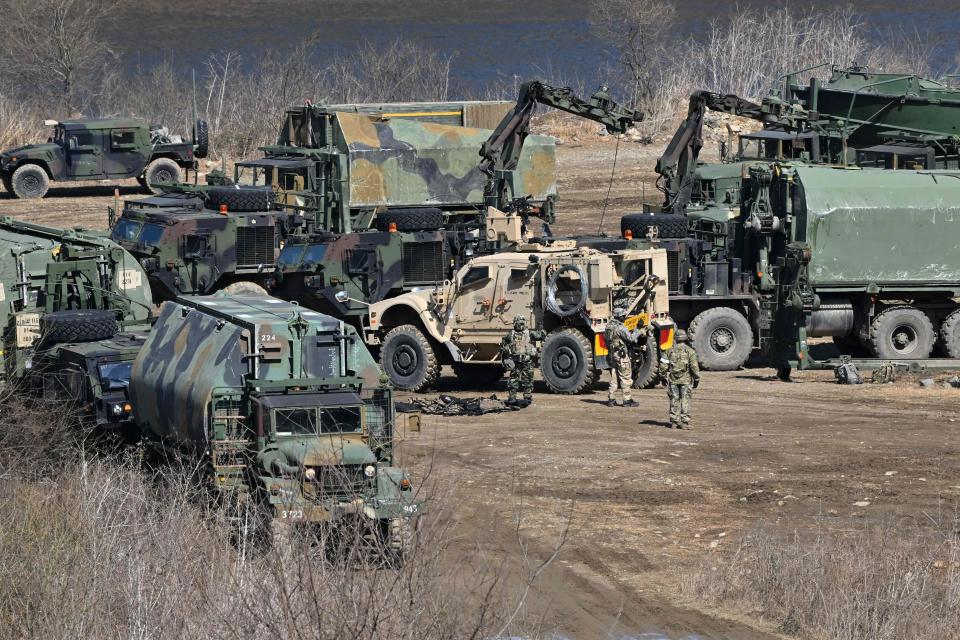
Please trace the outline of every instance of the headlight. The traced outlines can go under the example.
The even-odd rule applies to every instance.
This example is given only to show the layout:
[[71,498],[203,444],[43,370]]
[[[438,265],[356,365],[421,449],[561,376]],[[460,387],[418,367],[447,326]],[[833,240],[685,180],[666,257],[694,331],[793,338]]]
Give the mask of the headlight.
[[123,414],[123,406],[118,404],[114,404],[116,405],[113,405],[111,410],[114,416],[119,416]]
[[304,477],[308,480],[314,480],[316,477],[316,470],[312,468],[307,468],[304,473]]
[[376,473],[376,467],[373,465],[368,465],[364,467],[364,474],[369,478],[373,478]]

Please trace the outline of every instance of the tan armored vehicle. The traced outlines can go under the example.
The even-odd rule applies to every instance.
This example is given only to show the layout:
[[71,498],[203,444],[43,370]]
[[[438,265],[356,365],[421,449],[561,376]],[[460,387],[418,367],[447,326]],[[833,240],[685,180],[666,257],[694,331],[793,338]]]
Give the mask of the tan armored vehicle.
[[666,283],[654,274],[667,274],[667,253],[661,248],[632,249],[606,253],[587,248],[577,248],[573,241],[556,241],[550,245],[519,244],[515,251],[474,258],[460,269],[453,280],[431,290],[414,291],[370,305],[363,333],[368,344],[381,347],[381,366],[396,388],[421,392],[438,381],[441,365],[451,365],[458,376],[481,388],[497,380],[503,372],[497,354],[501,338],[512,328],[516,314],[527,316],[529,327],[545,332],[541,357],[541,372],[548,387],[555,393],[574,394],[590,389],[598,375],[597,357],[605,355],[603,333],[615,305],[630,307],[631,321],[647,327],[646,341],[637,352],[635,371],[640,386],[653,383],[661,332],[653,329],[663,326],[663,340],[673,340]]

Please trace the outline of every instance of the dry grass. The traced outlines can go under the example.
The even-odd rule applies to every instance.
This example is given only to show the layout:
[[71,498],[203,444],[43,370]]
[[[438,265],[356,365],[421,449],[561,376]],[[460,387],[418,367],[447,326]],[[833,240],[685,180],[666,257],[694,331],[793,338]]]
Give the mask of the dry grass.
[[525,590],[536,577],[507,586],[503,552],[489,553],[478,543],[452,539],[449,508],[455,501],[450,490],[437,481],[425,489],[429,514],[423,517],[411,551],[400,568],[385,568],[379,552],[356,552],[350,529],[338,531],[339,553],[323,551],[334,540],[326,530],[318,540],[287,533],[265,551],[231,543],[231,524],[197,487],[190,469],[167,469],[159,477],[145,476],[135,455],[128,454],[108,459],[84,449],[70,419],[26,406],[8,395],[0,410],[0,542],[0,638],[320,638],[461,639],[523,634],[536,638],[535,622],[527,625],[524,608]]
[[732,557],[706,567],[685,586],[690,593],[725,608],[737,608],[775,623],[781,632],[804,638],[829,638],[839,640],[899,640],[905,638],[960,639],[960,522],[955,516],[933,522],[918,524],[912,521],[890,521],[883,524],[846,531],[822,530],[811,536],[796,535],[786,541],[760,530],[744,539]]

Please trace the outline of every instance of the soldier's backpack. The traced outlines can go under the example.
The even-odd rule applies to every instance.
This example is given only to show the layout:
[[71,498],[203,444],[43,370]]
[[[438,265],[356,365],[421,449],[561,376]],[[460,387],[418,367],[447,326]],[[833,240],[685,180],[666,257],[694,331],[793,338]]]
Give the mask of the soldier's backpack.
[[851,362],[843,362],[834,369],[834,373],[838,384],[843,384],[856,385],[863,384],[863,379],[856,365]]
[[871,383],[880,384],[885,384],[894,382],[896,379],[896,370],[894,364],[888,361],[889,362],[884,362],[871,374]]

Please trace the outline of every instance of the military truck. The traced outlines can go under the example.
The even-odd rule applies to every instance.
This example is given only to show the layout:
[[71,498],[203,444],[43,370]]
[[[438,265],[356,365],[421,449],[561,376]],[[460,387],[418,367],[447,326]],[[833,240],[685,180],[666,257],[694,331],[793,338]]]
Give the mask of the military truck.
[[[796,84],[797,73],[784,76],[782,90],[757,102],[700,91],[692,95],[687,116],[656,165],[665,202],[621,219],[621,235],[629,235],[633,240],[583,239],[583,245],[613,248],[649,246],[649,236],[668,251],[671,312],[680,327],[688,328],[702,366],[711,370],[733,370],[743,365],[769,329],[770,317],[763,311],[750,256],[742,253],[742,186],[752,167],[767,167],[775,161],[850,166],[857,162],[894,169],[957,166],[960,158],[955,137],[960,121],[960,91],[917,76],[871,73],[861,69],[833,69],[829,81],[812,80],[807,84]],[[704,115],[709,110],[733,114],[763,122],[763,130],[741,136],[721,163],[699,162]]]
[[226,502],[256,515],[253,519],[256,537],[269,537],[272,522],[309,525],[354,523],[362,526],[368,535],[398,551],[419,509],[408,475],[392,466],[394,414],[391,390],[380,382],[380,370],[355,330],[342,322],[275,298],[221,295],[209,297],[185,297],[163,304],[157,322],[132,365],[129,396],[148,451],[182,453],[205,465],[208,486]]
[[111,233],[112,240],[135,256],[145,271],[157,302],[174,299],[182,295],[205,295],[221,290],[231,293],[254,293],[265,295],[275,282],[275,265],[281,244],[295,228],[296,220],[288,214],[271,208],[273,193],[270,189],[231,186],[209,188],[196,192],[170,192],[148,198],[125,202],[120,217],[115,220]]
[[142,187],[156,190],[181,181],[181,171],[197,170],[197,158],[205,158],[208,151],[208,130],[205,121],[197,120],[191,141],[184,141],[178,136],[172,136],[164,126],[148,126],[146,122],[134,119],[81,119],[60,121],[46,121],[47,125],[53,126],[53,133],[46,143],[27,145],[0,153],[0,180],[7,192],[18,198],[41,198],[46,195],[51,181],[71,181],[136,178]]
[[[139,440],[139,431],[133,418],[132,406],[128,394],[131,367],[146,338],[146,331],[118,331],[114,313],[102,310],[52,312],[43,316],[40,321],[40,337],[35,345],[30,364],[19,390],[29,393],[47,403],[76,413],[81,425],[97,438],[109,437],[114,443],[133,444]],[[82,334],[75,331],[79,321],[86,329]],[[91,332],[90,327],[98,327],[98,332]]]
[[146,274],[136,259],[110,240],[93,232],[65,230],[18,221],[3,216],[0,220],[0,329],[2,333],[2,375],[8,379],[20,379],[31,365],[31,356],[36,339],[41,336],[41,320],[46,313],[94,310],[107,310],[115,321],[110,323],[78,313],[63,315],[57,325],[56,335],[59,341],[95,340],[107,337],[103,331],[116,331],[117,323],[127,329],[148,325],[153,315],[153,302]]
[[[761,311],[769,328],[761,337],[765,352],[782,368],[814,365],[807,338],[832,336],[845,354],[858,356],[867,354],[881,360],[915,361],[924,366],[960,367],[960,263],[957,259],[957,247],[960,242],[960,172],[833,168],[795,164],[779,164],[753,169],[744,189],[741,242],[745,266],[761,296]],[[928,360],[936,348],[950,360],[935,363]]]
[[[630,250],[606,253],[576,246],[574,241],[558,241],[551,244],[518,245],[517,250],[474,258],[461,268],[453,280],[431,290],[413,291],[370,305],[364,332],[367,343],[380,349],[382,369],[397,388],[419,392],[438,382],[441,365],[451,365],[458,376],[481,387],[491,383],[503,373],[498,356],[500,340],[512,327],[515,315],[527,315],[529,327],[547,332],[542,351],[541,370],[546,385],[553,393],[574,394],[589,390],[598,377],[595,354],[615,303],[643,304],[642,326],[648,327],[646,343],[638,351],[635,372],[638,385],[649,385],[655,380],[657,355],[661,336],[665,346],[671,339],[667,288],[655,275],[666,271],[666,252],[661,249]],[[666,334],[653,330],[662,326]]]

